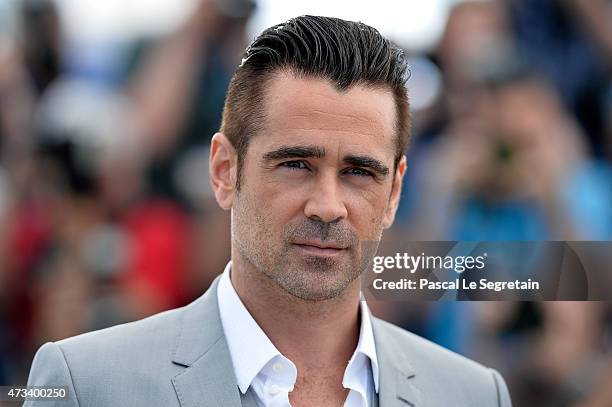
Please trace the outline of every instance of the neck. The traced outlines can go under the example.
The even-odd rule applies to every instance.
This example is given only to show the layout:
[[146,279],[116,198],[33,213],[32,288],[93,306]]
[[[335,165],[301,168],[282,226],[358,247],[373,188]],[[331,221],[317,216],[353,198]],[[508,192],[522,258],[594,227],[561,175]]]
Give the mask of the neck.
[[320,371],[336,371],[342,374],[350,358],[356,347],[359,335],[359,314],[360,286],[358,278],[338,296],[331,299],[319,301],[303,300],[288,293],[238,254],[232,253],[231,281],[238,295],[251,315],[281,353],[295,364],[299,372]]

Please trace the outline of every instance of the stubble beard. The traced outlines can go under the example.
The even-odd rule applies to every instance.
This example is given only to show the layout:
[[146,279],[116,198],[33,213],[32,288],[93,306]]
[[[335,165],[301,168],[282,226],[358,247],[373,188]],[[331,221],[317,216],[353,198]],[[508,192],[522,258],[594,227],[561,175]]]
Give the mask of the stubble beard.
[[[361,244],[356,234],[345,224],[334,224],[324,223],[306,218],[296,223],[285,225],[279,236],[269,229],[273,223],[270,215],[261,210],[261,205],[253,204],[254,200],[249,198],[242,192],[232,211],[232,243],[242,257],[256,270],[293,297],[308,301],[323,301],[338,297],[366,270],[376,252],[382,231],[380,227],[378,241]],[[335,258],[328,258],[316,256],[305,256],[296,249],[292,242],[301,239],[315,239],[334,242],[348,248],[346,253]]]

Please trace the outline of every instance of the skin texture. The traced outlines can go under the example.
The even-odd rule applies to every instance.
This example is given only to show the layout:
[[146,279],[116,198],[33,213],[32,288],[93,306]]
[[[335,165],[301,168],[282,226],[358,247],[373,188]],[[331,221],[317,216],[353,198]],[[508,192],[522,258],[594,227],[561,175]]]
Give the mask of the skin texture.
[[380,240],[383,230],[393,223],[406,164],[403,157],[394,174],[395,138],[395,104],[390,90],[359,86],[340,93],[325,79],[297,77],[290,72],[279,72],[270,82],[267,89],[265,130],[251,139],[244,161],[240,192],[236,191],[237,155],[227,138],[219,132],[212,139],[210,164],[211,182],[219,206],[232,211],[232,282],[243,303],[277,348],[298,366],[298,380],[289,397],[293,405],[341,405],[348,392],[342,386],[344,369],[357,344],[359,324],[360,275],[374,254],[377,244],[362,244]]

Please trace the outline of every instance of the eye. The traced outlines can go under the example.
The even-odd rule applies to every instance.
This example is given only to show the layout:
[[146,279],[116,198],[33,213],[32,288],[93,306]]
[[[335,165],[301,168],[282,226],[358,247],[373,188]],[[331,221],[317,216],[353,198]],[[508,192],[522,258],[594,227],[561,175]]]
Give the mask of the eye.
[[373,173],[365,169],[357,167],[352,167],[354,168],[350,168],[345,171],[345,174],[366,177],[372,177]]
[[289,161],[281,163],[280,166],[283,167],[296,170],[304,169],[308,169],[305,162],[301,160],[297,160],[293,161]]

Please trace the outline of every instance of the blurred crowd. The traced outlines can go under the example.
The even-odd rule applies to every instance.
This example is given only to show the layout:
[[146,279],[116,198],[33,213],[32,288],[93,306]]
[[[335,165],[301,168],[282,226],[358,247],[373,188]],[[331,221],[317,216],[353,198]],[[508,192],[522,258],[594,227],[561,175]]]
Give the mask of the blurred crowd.
[[[208,183],[208,143],[219,127],[226,88],[248,42],[247,25],[257,5],[251,0],[201,0],[186,22],[170,34],[116,45],[114,49],[76,49],[65,41],[60,14],[54,0],[16,0],[0,10],[0,384],[25,384],[33,353],[43,343],[132,320],[187,303],[202,294],[229,258],[229,214],[217,208]],[[413,66],[408,85],[412,99],[413,130],[403,196],[396,224],[382,243],[415,240],[612,240],[612,0],[483,0],[459,2],[451,9],[444,34],[435,48],[425,53],[406,49]],[[437,303],[372,303],[373,312],[435,341],[499,369],[506,376],[516,406],[612,407],[612,308],[609,303],[587,302],[510,303],[441,302]]]

